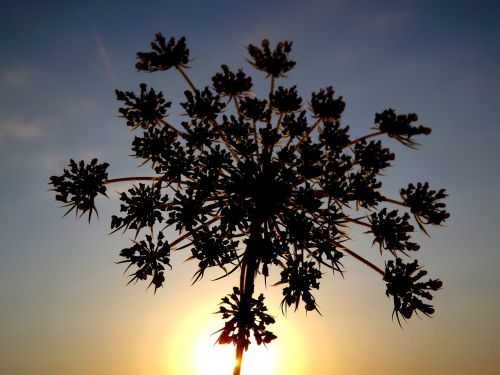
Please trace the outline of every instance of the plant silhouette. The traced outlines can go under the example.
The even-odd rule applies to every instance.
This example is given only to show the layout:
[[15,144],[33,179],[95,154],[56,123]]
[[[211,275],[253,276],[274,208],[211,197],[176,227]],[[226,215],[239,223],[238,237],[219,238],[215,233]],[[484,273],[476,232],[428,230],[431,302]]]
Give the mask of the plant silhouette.
[[[171,121],[168,111],[172,104],[162,94],[142,83],[138,93],[116,90],[116,97],[122,104],[119,112],[136,134],[132,142],[133,155],[154,171],[154,175],[145,177],[108,178],[107,165],[94,159],[89,163],[71,161],[61,176],[51,176],[50,183],[58,201],[79,216],[96,212],[95,197],[106,194],[108,184],[126,181],[134,183],[128,191],[121,193],[120,214],[111,217],[111,231],[133,231],[134,239],[130,247],[122,249],[120,255],[130,272],[130,281],[146,280],[155,291],[165,283],[165,267],[171,268],[170,257],[174,249],[190,251],[188,258],[199,263],[192,280],[200,281],[208,268],[220,268],[223,277],[239,271],[239,284],[221,300],[218,311],[224,321],[217,340],[221,344],[234,344],[237,359],[233,374],[239,375],[243,356],[253,335],[257,344],[268,344],[277,337],[268,328],[276,321],[268,314],[263,294],[255,295],[254,284],[256,277],[269,278],[271,268],[279,269],[280,276],[275,284],[283,287],[282,311],[296,310],[302,302],[307,311],[319,311],[312,291],[319,289],[323,268],[342,275],[344,255],[352,256],[380,274],[387,286],[386,293],[393,301],[393,314],[399,323],[419,313],[430,316],[435,311],[429,302],[443,283],[437,279],[423,279],[426,274],[415,259],[405,263],[404,258],[420,249],[411,239],[414,229],[411,218],[424,233],[428,225],[440,226],[449,216],[442,201],[447,196],[444,190],[432,190],[427,183],[411,183],[400,191],[400,199],[383,196],[380,177],[396,156],[376,138],[384,136],[412,148],[419,146],[414,137],[431,134],[430,128],[417,124],[417,114],[402,115],[389,108],[375,115],[373,131],[362,137],[351,140],[348,126],[343,126],[341,120],[345,104],[330,86],[313,93],[307,102],[300,97],[296,87],[274,87],[296,64],[289,56],[292,48],[292,42],[280,42],[272,48],[268,40],[247,47],[251,66],[265,74],[270,86],[269,95],[260,99],[252,91],[252,78],[240,69],[235,72],[225,65],[212,78],[212,86],[198,90],[185,72],[191,61],[185,38],[167,40],[159,32],[152,43],[150,52],[138,52],[136,68],[140,71],[153,72],[175,69],[190,86],[181,105],[186,113],[185,121]],[[348,247],[349,229],[358,225],[371,235],[381,254],[390,258],[383,270]],[[164,233],[167,228],[173,228],[179,237],[167,239]]]

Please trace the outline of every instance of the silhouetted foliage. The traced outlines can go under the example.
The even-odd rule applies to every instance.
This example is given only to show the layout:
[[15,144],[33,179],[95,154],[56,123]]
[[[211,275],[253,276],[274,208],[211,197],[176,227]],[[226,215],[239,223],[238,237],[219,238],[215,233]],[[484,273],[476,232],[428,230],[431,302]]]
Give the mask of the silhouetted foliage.
[[87,166],[82,160],[77,164],[72,158],[69,164],[70,170],[65,169],[62,176],[50,176],[50,182],[54,187],[52,190],[56,192],[56,200],[64,203],[64,207],[69,207],[69,210],[64,214],[66,215],[74,209],[77,215],[81,211],[80,217],[88,211],[88,218],[90,222],[93,211],[97,212],[94,201],[98,193],[107,196],[105,182],[108,176],[106,171],[109,165],[108,163],[97,164],[98,160],[94,158]]
[[223,298],[219,308],[219,312],[224,320],[228,319],[223,328],[219,331],[221,333],[218,339],[218,343],[225,344],[232,343],[235,345],[242,343],[245,351],[250,344],[250,332],[253,332],[257,344],[267,344],[277,337],[271,332],[266,330],[266,326],[275,323],[275,318],[266,313],[267,309],[264,304],[264,297],[261,293],[257,299],[250,298],[243,303],[241,299],[241,291],[235,286],[231,294]]
[[[442,201],[447,196],[444,190],[430,190],[428,183],[409,184],[406,189],[401,189],[401,200],[384,197],[380,176],[396,157],[380,140],[369,140],[384,135],[412,148],[417,147],[414,136],[430,134],[430,127],[413,124],[418,120],[416,114],[398,115],[390,108],[374,116],[374,132],[356,139],[349,138],[349,127],[341,124],[345,103],[330,86],[313,93],[308,103],[299,96],[296,86],[274,88],[276,79],[284,77],[296,64],[289,58],[292,42],[280,42],[272,49],[268,40],[263,40],[260,47],[249,45],[250,65],[266,74],[270,82],[270,93],[265,97],[256,97],[252,91],[252,79],[241,68],[235,73],[225,65],[212,78],[212,86],[198,90],[184,71],[190,61],[184,38],[167,40],[159,32],[151,45],[152,52],[138,52],[137,69],[152,72],[175,68],[190,86],[181,105],[188,117],[179,123],[166,122],[167,110],[171,105],[161,93],[141,83],[139,94],[116,90],[116,97],[122,104],[119,113],[136,133],[132,143],[133,156],[143,160],[140,166],[149,166],[156,174],[152,176],[108,179],[107,163],[99,164],[95,158],[88,164],[71,161],[67,171],[50,179],[58,201],[81,215],[96,211],[94,200],[98,194],[106,195],[106,185],[120,181],[142,181],[120,195],[122,216],[112,215],[111,230],[134,230],[133,245],[119,252],[131,271],[130,282],[149,279],[155,291],[165,283],[165,266],[170,267],[171,250],[191,249],[189,258],[199,263],[193,277],[194,282],[202,279],[209,268],[220,268],[223,277],[240,271],[240,285],[223,299],[218,311],[225,321],[217,342],[235,344],[238,361],[234,374],[239,374],[239,364],[252,334],[258,344],[267,344],[277,337],[267,329],[274,321],[264,304],[264,295],[254,298],[254,281],[257,276],[271,277],[270,268],[278,268],[280,277],[275,284],[283,287],[282,311],[304,304],[306,311],[319,310],[313,292],[319,288],[324,268],[343,275],[343,255],[352,256],[380,274],[387,285],[387,296],[393,296],[393,314],[407,320],[415,313],[433,314],[434,308],[422,300],[432,300],[432,293],[443,286],[440,280],[421,281],[426,274],[415,260],[409,263],[403,261],[408,252],[416,253],[421,247],[411,240],[414,230],[408,211],[412,213],[419,228],[426,232],[426,225],[441,225],[449,216]],[[350,226],[363,226],[383,255],[394,258],[386,262],[385,271],[347,247]],[[167,241],[164,234],[169,227],[178,232],[178,237]],[[389,204],[399,206],[404,212],[388,209]],[[145,240],[135,240],[146,228]]]
[[436,291],[442,287],[442,282],[436,278],[436,280],[420,281],[420,279],[426,275],[427,271],[421,269],[418,265],[418,260],[405,264],[400,258],[396,258],[396,261],[390,260],[387,263],[384,279],[387,283],[387,296],[392,295],[394,302],[394,312],[399,322],[399,313],[406,319],[410,319],[413,314],[420,311],[426,315],[430,315],[434,313],[434,309],[430,304],[423,303],[422,298],[432,300],[433,297],[430,291]]

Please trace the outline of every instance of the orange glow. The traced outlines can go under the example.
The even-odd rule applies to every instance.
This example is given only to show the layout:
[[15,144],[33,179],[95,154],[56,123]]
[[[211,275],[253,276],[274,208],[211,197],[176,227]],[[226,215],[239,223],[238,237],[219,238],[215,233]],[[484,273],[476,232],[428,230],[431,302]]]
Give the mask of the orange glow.
[[[218,336],[217,331],[222,327],[224,323],[218,314],[214,314],[214,302],[217,298],[210,289],[210,284],[200,284],[202,291],[191,288],[186,289],[184,293],[175,295],[164,308],[168,310],[175,306],[175,315],[162,316],[156,326],[162,326],[160,362],[157,374],[165,375],[176,374],[207,375],[232,375],[235,358],[235,350],[233,345],[215,345]],[[253,341],[243,358],[242,375],[301,375],[307,372],[308,359],[311,355],[307,336],[304,331],[306,316],[302,314],[292,314],[287,318],[281,315],[281,311],[272,309],[280,304],[273,301],[280,297],[280,290],[272,287],[268,290],[269,298],[270,313],[277,318],[276,325],[270,328],[279,337],[266,347],[257,345]],[[315,320],[308,319],[307,324]],[[231,285],[229,280],[226,284]]]
[[[203,338],[198,342],[195,352],[196,375],[231,375],[235,361],[234,359],[235,351],[234,346],[230,345],[214,345],[214,336]],[[265,375],[273,375],[275,368],[277,350],[275,345],[268,345],[268,347],[254,345],[253,343],[245,353],[243,358],[242,375],[250,375],[254,374]]]
[[194,358],[196,367],[196,375],[222,375],[226,374],[228,375],[232,374],[232,370],[234,365],[234,350],[232,346],[228,345],[214,345],[214,336],[210,337],[202,338],[198,343],[194,354]]

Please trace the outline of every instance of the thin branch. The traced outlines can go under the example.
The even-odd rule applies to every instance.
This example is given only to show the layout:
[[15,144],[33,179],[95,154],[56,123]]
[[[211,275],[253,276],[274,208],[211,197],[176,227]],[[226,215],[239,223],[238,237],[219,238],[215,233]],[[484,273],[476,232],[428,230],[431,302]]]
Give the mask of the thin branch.
[[395,200],[384,196],[382,199],[387,202],[398,205],[405,207],[408,207],[404,202]]
[[371,228],[371,225],[362,221],[358,220],[359,219],[354,219],[346,216],[346,217],[342,218],[345,220],[356,224],[370,228]]
[[[230,145],[218,126],[218,125],[215,120],[210,120],[210,123],[214,128],[220,136],[223,142],[235,160],[236,161],[238,162],[239,160],[237,155]],[[197,91],[196,87],[190,79],[182,68],[178,66],[176,66],[177,71],[179,72],[186,81],[192,90],[195,92]]]
[[425,224],[422,220],[418,214],[414,214],[415,221],[416,221],[420,229],[429,237],[431,237],[427,230],[426,231]]
[[[246,272],[247,264],[247,257],[245,256],[243,256],[240,263],[240,272],[239,287],[240,293],[242,293],[244,289],[244,285]],[[246,251],[245,251],[243,255],[247,254],[246,253]]]
[[256,120],[252,120],[252,124],[254,136],[254,140],[256,145],[256,155],[258,159],[260,154],[259,143],[259,139],[258,135],[257,126]]
[[387,132],[378,131],[380,132],[377,132],[371,133],[361,137],[357,138],[352,141],[346,146],[343,148],[347,148],[357,143],[370,138],[379,136],[384,134]]
[[186,81],[190,87],[195,93],[197,90],[194,84],[193,83],[182,68],[179,66],[175,66],[176,69]]
[[280,129],[283,117],[283,113],[280,113],[277,121],[276,130],[279,131]]
[[179,237],[171,243],[169,244],[171,248],[190,236],[202,228],[208,226],[212,224],[216,221],[220,219],[221,218],[217,216],[206,222],[187,232],[183,235]]
[[269,108],[271,111],[271,102],[270,98],[274,91],[275,82],[275,78],[274,75],[271,75],[270,89],[269,98]]
[[161,120],[161,123],[168,127],[172,130],[178,135],[179,135],[184,138],[184,137],[186,134],[186,133],[179,130],[169,123],[164,120]]
[[229,276],[233,273],[238,269],[239,269],[241,265],[241,260],[239,259],[243,256],[239,254],[237,258],[238,262],[230,271],[223,270],[226,272],[223,276],[222,274],[221,276],[211,280],[212,281],[217,281],[221,279]]
[[240,161],[238,156],[237,154],[231,146],[215,120],[209,120],[210,123],[216,131],[232,156],[235,161],[238,162]]
[[238,101],[238,98],[236,96],[232,96],[231,98],[233,101],[235,106],[236,112],[237,110],[238,115],[241,115],[240,108]]
[[126,177],[111,179],[106,180],[102,183],[105,185],[113,183],[123,182],[138,181],[157,181],[161,180],[161,177],[157,176],[138,176],[136,177]]
[[371,268],[383,276],[385,275],[385,272],[381,269],[366,259],[362,257],[353,251],[349,249],[341,244],[334,241],[332,241],[333,244],[339,248],[344,252],[352,256],[367,266]]
[[293,151],[295,151],[299,145],[303,143],[309,136],[316,127],[320,124],[321,120],[319,117],[312,126],[311,124],[311,126],[306,133],[297,143],[293,145],[292,150]]

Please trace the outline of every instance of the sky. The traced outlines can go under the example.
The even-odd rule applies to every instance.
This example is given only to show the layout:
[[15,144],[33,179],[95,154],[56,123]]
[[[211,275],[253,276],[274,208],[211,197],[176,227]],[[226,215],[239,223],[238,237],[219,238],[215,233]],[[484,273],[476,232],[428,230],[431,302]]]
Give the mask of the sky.
[[[391,319],[392,304],[378,275],[352,259],[345,259],[346,277],[325,275],[316,297],[322,316],[300,310],[283,317],[279,309],[280,289],[258,285],[267,294],[271,311],[278,319],[274,330],[279,337],[262,356],[272,356],[274,375],[331,374],[500,374],[500,284],[498,236],[500,229],[500,199],[497,193],[500,182],[500,94],[500,3],[495,1],[349,1],[345,0],[275,1],[88,1],[16,1],[3,5],[0,15],[0,240],[0,373],[15,375],[60,375],[64,374],[129,375],[201,374],[200,363],[216,338],[210,335],[223,325],[213,314],[221,297],[229,292],[235,280],[211,282],[209,278],[190,287],[195,265],[176,257],[165,286],[153,294],[144,284],[128,285],[117,252],[129,243],[127,236],[109,235],[109,218],[120,207],[117,198],[100,201],[100,219],[89,224],[72,216],[61,219],[63,212],[46,185],[50,175],[60,174],[70,158],[87,160],[94,157],[110,162],[110,177],[139,174],[130,156],[130,132],[118,115],[114,89],[135,90],[142,81],[162,90],[174,103],[187,86],[174,71],[156,75],[135,72],[135,52],[147,50],[156,31],[168,36],[186,36],[193,59],[189,73],[194,83],[206,85],[222,63],[251,72],[255,80],[265,83],[262,73],[250,71],[244,47],[267,38],[273,42],[291,40],[297,65],[283,85],[296,85],[306,99],[312,92],[331,84],[347,103],[343,121],[351,127],[353,136],[365,134],[376,113],[391,107],[402,113],[415,112],[433,131],[418,151],[387,143],[396,153],[396,161],[383,180],[394,195],[409,182],[428,180],[433,188],[447,188],[450,219],[445,227],[431,230],[431,238],[416,236],[422,247],[417,257],[433,277],[443,279],[444,287],[433,300],[437,310],[432,318],[412,319],[401,326]],[[357,249],[378,264],[384,263],[361,232],[354,239]]]

